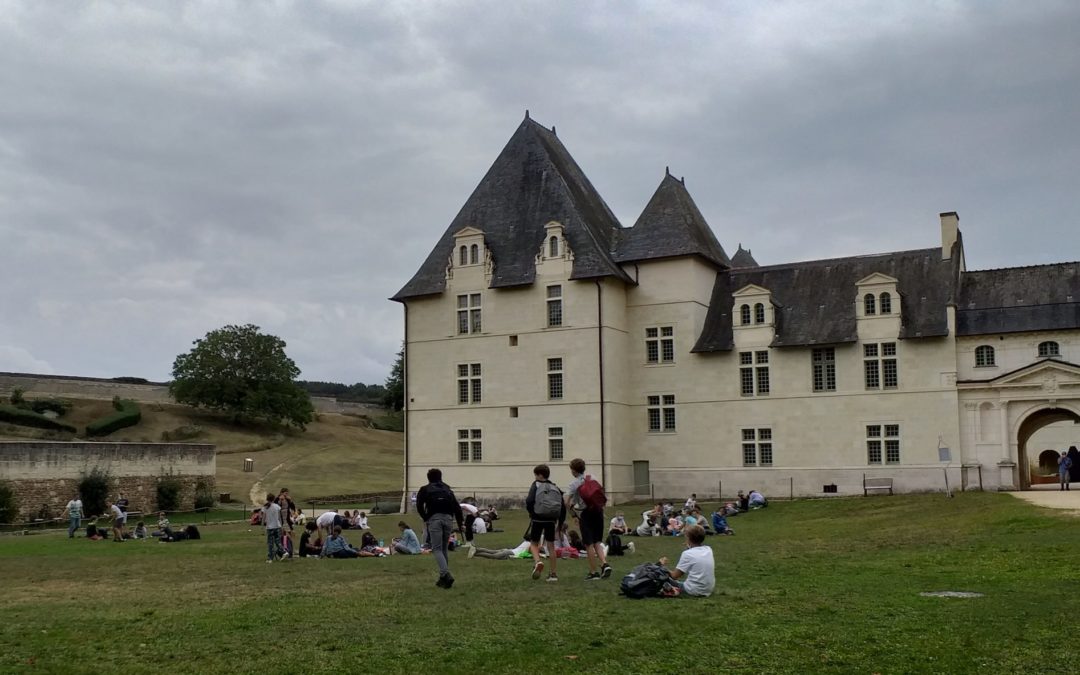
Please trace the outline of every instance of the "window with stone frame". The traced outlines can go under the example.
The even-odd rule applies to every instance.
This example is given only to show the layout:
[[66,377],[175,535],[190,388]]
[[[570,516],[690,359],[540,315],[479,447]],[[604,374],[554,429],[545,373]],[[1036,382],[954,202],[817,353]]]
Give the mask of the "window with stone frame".
[[482,442],[482,430],[478,428],[469,428],[465,429],[458,429],[458,462],[481,462],[483,459]]
[[472,244],[470,247],[470,264],[475,265],[479,264],[479,246],[476,244]]
[[549,461],[562,461],[564,458],[564,432],[563,427],[559,426],[548,427]]
[[651,433],[675,432],[676,428],[675,394],[647,395],[647,408],[648,430]]
[[549,239],[549,257],[554,258],[559,256],[559,240],[557,236],[551,236]]
[[751,307],[747,304],[743,304],[740,308],[740,313],[741,325],[747,325],[751,324]]
[[645,328],[646,363],[651,364],[670,364],[675,362],[674,326],[667,326],[654,326]]
[[1060,350],[1059,343],[1054,341],[1043,341],[1038,346],[1038,356],[1041,358],[1055,357],[1060,356]]
[[742,433],[743,466],[773,466],[773,438],[771,428],[743,428]]
[[739,352],[740,366],[740,392],[743,397],[767,396],[771,390],[769,367],[769,352],[765,350]]
[[459,335],[480,333],[482,329],[481,293],[472,293],[457,295],[457,329]]
[[890,292],[882,292],[879,297],[879,309],[881,315],[892,314],[891,303],[892,300]]
[[812,384],[814,392],[831,392],[836,391],[836,370],[835,349],[831,347],[812,348]]
[[482,402],[482,367],[480,363],[466,363],[457,365],[458,404],[474,404]]
[[889,424],[872,424],[866,426],[867,463],[872,465],[889,464],[900,464],[901,441],[900,434],[900,424]]
[[563,398],[564,393],[563,370],[563,359],[560,357],[547,358],[548,398],[552,400],[559,400]]
[[993,346],[987,345],[982,345],[975,348],[975,367],[992,367],[996,365],[995,360],[995,350]]
[[864,314],[867,316],[871,316],[876,314],[876,299],[873,293],[867,293],[864,297]]
[[895,342],[888,342],[884,343],[864,343],[864,381],[866,389],[898,389],[898,367],[897,346]]
[[563,310],[562,285],[551,285],[546,288],[547,327],[558,327],[563,325]]
[[765,307],[763,303],[756,303],[754,307],[754,324],[763,324],[766,320]]

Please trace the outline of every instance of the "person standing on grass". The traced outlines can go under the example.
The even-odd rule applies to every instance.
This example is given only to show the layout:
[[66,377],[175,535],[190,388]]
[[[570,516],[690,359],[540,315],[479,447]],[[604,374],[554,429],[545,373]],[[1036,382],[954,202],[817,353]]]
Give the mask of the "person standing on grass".
[[450,589],[455,581],[448,567],[447,554],[449,539],[455,520],[458,530],[464,534],[464,518],[460,503],[449,486],[443,483],[441,469],[432,468],[427,472],[428,484],[420,488],[417,494],[416,503],[417,512],[424,521],[427,534],[430,541],[432,553],[438,565],[439,575],[436,585],[441,588]]
[[287,558],[288,554],[282,549],[282,510],[275,497],[272,493],[267,493],[266,501],[262,509],[262,520],[265,528],[267,545],[267,563],[271,563],[278,557]]
[[77,492],[76,494],[67,504],[65,508],[69,521],[68,534],[69,538],[74,538],[74,533],[81,528],[81,523],[83,504]]
[[1070,471],[1072,464],[1072,460],[1066,452],[1061,452],[1058,462],[1059,468],[1059,475],[1060,489],[1063,491],[1070,490]]
[[[715,587],[715,563],[712,548],[704,545],[705,533],[702,527],[694,525],[686,528],[686,549],[681,555],[675,570],[670,571],[671,583],[679,589],[681,593],[689,596],[704,597],[710,596]],[[668,560],[665,556],[658,561],[661,566],[666,567]],[[686,580],[680,581],[684,576]]]
[[530,519],[530,523],[528,537],[534,562],[532,579],[539,580],[544,568],[544,563],[540,556],[540,542],[543,537],[552,549],[549,558],[551,569],[546,582],[558,582],[556,570],[558,557],[555,553],[556,527],[560,528],[564,525],[566,517],[566,505],[561,491],[550,479],[550,468],[544,464],[534,466],[534,480],[525,502]]
[[580,458],[575,458],[569,464],[574,480],[569,484],[566,499],[566,506],[575,514],[586,550],[590,571],[586,579],[587,581],[610,578],[613,569],[608,565],[602,543],[604,536],[605,523],[603,510],[606,500],[602,487],[593,477],[585,473],[587,464]]
[[125,514],[117,503],[110,501],[107,504],[112,522],[112,530],[114,541],[119,542],[123,541],[124,531],[124,524],[126,520]]

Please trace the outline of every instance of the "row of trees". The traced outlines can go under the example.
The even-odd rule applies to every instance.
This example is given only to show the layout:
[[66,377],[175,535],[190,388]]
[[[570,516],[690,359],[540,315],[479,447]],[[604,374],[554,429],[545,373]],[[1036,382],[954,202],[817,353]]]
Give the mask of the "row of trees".
[[382,403],[395,410],[402,410],[404,403],[403,367],[403,352],[399,352],[385,386],[356,384],[351,387],[334,383],[296,381],[301,371],[285,352],[286,343],[278,337],[262,333],[257,325],[248,324],[242,326],[230,325],[210,332],[203,338],[195,340],[192,350],[175,358],[169,391],[177,402],[229,414],[236,423],[260,420],[292,426],[303,430],[315,417],[309,393],[338,396],[336,387],[368,396],[359,400],[371,400],[376,393]]

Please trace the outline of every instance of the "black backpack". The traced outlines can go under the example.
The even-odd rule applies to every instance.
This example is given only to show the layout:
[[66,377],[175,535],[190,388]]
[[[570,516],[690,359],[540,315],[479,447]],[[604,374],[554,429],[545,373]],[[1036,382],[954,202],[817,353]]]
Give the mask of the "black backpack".
[[428,484],[425,494],[425,498],[428,514],[434,514],[438,513],[452,515],[456,513],[457,501],[455,496],[451,490],[445,483],[440,482]]
[[663,589],[664,585],[670,578],[667,569],[656,563],[650,562],[639,565],[623,578],[620,585],[620,593],[628,598],[639,599],[659,596]]

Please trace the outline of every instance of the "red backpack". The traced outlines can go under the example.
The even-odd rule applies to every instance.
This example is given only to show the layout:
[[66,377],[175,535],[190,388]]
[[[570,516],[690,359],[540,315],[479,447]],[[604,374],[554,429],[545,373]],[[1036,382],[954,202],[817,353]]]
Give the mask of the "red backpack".
[[602,486],[594,479],[589,475],[585,475],[583,483],[578,487],[578,495],[586,507],[591,510],[598,511],[602,510],[607,502],[607,498]]

